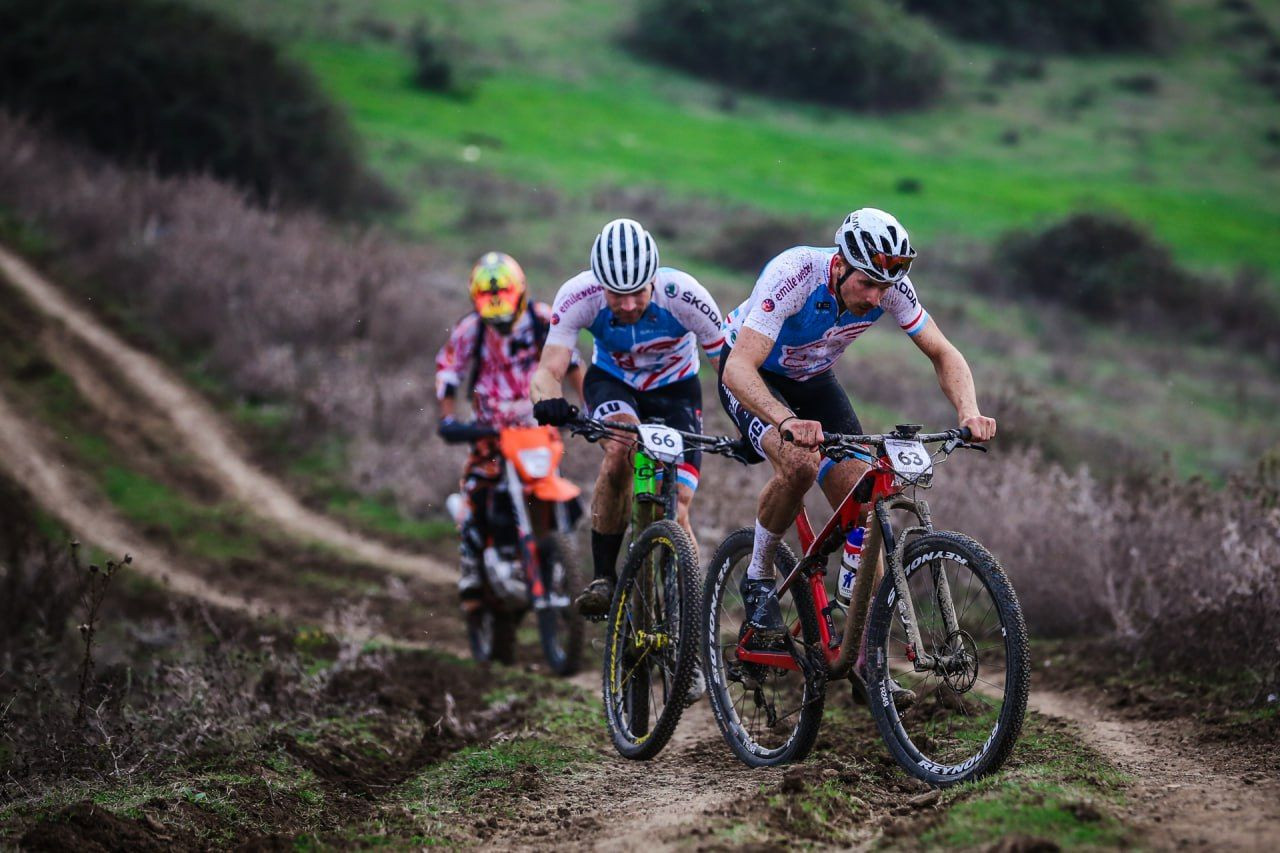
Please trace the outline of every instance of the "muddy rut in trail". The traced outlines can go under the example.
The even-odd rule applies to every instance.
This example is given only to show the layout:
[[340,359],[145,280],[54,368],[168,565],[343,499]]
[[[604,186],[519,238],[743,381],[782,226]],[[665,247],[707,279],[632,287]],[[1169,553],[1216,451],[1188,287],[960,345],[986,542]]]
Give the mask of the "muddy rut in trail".
[[64,326],[68,334],[110,366],[157,411],[165,415],[188,451],[216,476],[224,490],[255,513],[297,537],[329,545],[363,561],[404,574],[446,583],[456,576],[451,568],[431,559],[399,551],[349,531],[332,520],[306,508],[278,482],[248,462],[209,405],[154,359],[129,345],[81,308],[19,258],[0,246],[0,272],[4,280],[26,296],[37,310]]
[[[703,832],[715,817],[728,814],[732,804],[752,799],[762,785],[775,785],[782,777],[783,769],[751,770],[735,760],[724,743],[706,698],[686,709],[670,742],[653,761],[628,761],[609,749],[604,759],[565,779],[555,789],[530,792],[513,818],[486,820],[477,827],[486,843],[499,848],[570,849],[633,851],[683,847]],[[571,680],[574,684],[599,696],[602,678],[597,666],[590,666]],[[601,739],[608,742],[601,718]]]

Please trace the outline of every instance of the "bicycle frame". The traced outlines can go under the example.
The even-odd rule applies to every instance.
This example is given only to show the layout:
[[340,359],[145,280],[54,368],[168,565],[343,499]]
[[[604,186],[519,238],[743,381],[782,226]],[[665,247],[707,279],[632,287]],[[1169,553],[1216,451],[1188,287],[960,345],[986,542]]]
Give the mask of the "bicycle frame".
[[[808,582],[817,617],[822,653],[832,678],[847,676],[861,642],[869,596],[870,575],[875,559],[883,550],[887,572],[892,576],[901,620],[906,628],[911,645],[906,655],[917,671],[933,669],[938,660],[923,649],[902,560],[910,534],[932,532],[932,522],[927,503],[904,496],[888,459],[883,453],[850,490],[817,536],[803,506],[796,518],[795,525],[804,554],[795,567],[778,586],[779,597],[794,584]],[[830,616],[832,609],[825,587],[826,563],[830,555],[842,546],[848,531],[863,522],[868,504],[873,507],[875,519],[863,549],[864,569],[846,616],[842,642],[834,641]],[[738,661],[794,670],[804,668],[791,651],[754,651],[745,647],[755,631],[748,629],[739,641],[736,652]],[[949,633],[959,627],[945,573],[939,571],[935,581],[944,623]],[[920,523],[896,534],[889,513],[896,508],[911,512]],[[793,641],[801,631],[799,619],[791,630]]]

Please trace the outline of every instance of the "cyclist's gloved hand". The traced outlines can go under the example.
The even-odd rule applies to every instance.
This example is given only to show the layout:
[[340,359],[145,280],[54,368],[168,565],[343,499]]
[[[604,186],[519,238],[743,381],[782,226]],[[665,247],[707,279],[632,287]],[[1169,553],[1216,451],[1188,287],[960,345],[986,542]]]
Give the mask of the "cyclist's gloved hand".
[[534,404],[533,413],[535,418],[539,424],[557,426],[563,426],[578,415],[578,409],[563,398],[553,398],[540,401]]
[[498,435],[497,430],[485,424],[461,422],[451,417],[446,417],[441,423],[438,429],[438,433],[447,443],[466,443]]

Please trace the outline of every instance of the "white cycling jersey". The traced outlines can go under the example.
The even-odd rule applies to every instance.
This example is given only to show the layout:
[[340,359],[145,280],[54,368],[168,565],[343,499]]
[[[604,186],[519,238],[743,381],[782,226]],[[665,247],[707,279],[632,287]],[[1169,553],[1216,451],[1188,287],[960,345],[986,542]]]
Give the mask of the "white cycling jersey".
[[749,298],[730,313],[724,322],[728,346],[732,347],[743,328],[751,328],[776,342],[761,368],[798,380],[806,380],[831,368],[848,346],[886,312],[891,313],[902,329],[913,338],[926,326],[929,316],[919,301],[909,278],[904,278],[885,293],[878,307],[863,315],[837,310],[837,298],[829,286],[830,266],[838,249],[801,246],[784,251],[765,266]]
[[701,345],[709,358],[717,357],[724,341],[719,308],[708,292],[691,276],[679,270],[663,267],[657,271],[652,301],[637,323],[627,324],[619,323],[606,303],[604,288],[590,271],[585,271],[564,283],[552,303],[553,312],[546,343],[574,349],[580,329],[588,329],[594,337],[592,363],[639,391],[661,387],[697,374],[698,364],[696,345]]

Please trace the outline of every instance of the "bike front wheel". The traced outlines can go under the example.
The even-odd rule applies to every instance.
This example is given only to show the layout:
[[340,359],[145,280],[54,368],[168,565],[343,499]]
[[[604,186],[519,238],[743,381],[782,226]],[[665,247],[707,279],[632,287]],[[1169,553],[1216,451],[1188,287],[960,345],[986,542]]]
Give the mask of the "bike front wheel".
[[603,675],[604,710],[612,741],[621,756],[642,761],[654,757],[668,742],[684,709],[698,655],[696,633],[700,605],[695,548],[684,530],[673,520],[661,520],[647,526],[633,543],[621,571],[607,623]]
[[481,663],[495,662],[513,666],[515,659],[516,635],[516,625],[518,617],[491,607],[487,603],[478,609],[468,612],[465,617],[468,638],[474,660]]
[[[711,705],[718,725],[732,752],[750,767],[773,766],[802,760],[814,746],[821,721],[825,699],[825,684],[796,668],[775,667],[738,660],[738,649],[747,615],[740,589],[753,553],[754,528],[741,528],[725,539],[712,557],[703,592],[703,662]],[[779,600],[785,624],[799,627],[798,640],[808,649],[820,648],[819,626],[809,585],[802,578]],[[774,568],[779,578],[785,577],[797,563],[787,544],[779,542]],[[814,665],[825,675],[825,662],[814,661]]]
[[[1026,626],[1014,590],[996,559],[980,544],[963,534],[937,531],[914,540],[905,548],[904,569],[923,648],[915,648],[907,631],[907,612],[888,576],[875,597],[869,619],[867,684],[870,708],[880,732],[895,759],[907,771],[932,785],[945,786],[981,777],[998,769],[1012,751],[1024,721],[1029,685],[1030,662]],[[899,711],[893,700],[890,681],[895,679],[916,697],[910,707]],[[955,619],[944,618],[949,606]]]
[[573,550],[567,539],[559,534],[548,534],[539,541],[538,549],[541,577],[547,593],[547,605],[537,610],[538,631],[545,658],[551,671],[560,676],[570,676],[577,672],[580,666],[584,632],[582,619],[573,611],[571,596],[580,587]]

